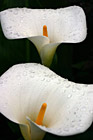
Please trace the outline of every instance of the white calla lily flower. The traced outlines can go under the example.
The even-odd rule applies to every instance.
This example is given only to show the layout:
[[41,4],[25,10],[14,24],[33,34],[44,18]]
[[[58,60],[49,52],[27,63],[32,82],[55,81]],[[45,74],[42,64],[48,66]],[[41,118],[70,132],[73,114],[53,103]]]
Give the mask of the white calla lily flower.
[[10,120],[19,124],[20,126],[21,131],[25,139],[26,140],[42,140],[46,132],[47,132],[60,136],[66,136],[81,133],[88,129],[91,124],[93,120],[93,85],[81,84],[75,83],[67,80],[59,76],[53,72],[48,68],[42,65],[33,63],[30,63],[26,64],[22,64],[16,65],[11,68],[0,77],[0,112]]
[[57,10],[49,9],[36,9],[18,8],[14,8],[2,11],[0,14],[1,23],[4,34],[8,39],[14,39],[27,38],[31,41],[33,42],[37,49],[41,58],[43,64],[47,66],[50,66],[52,62],[53,57],[58,46],[62,43],[77,43],[83,41],[85,38],[87,33],[86,22],[86,18],[84,12],[82,8],[78,6],[69,6],[71,7],[56,9]]

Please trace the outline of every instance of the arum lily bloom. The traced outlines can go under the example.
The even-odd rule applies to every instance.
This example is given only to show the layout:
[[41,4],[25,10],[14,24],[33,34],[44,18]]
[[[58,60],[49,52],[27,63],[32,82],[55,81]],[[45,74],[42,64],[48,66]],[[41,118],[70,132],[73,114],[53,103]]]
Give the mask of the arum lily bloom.
[[49,9],[36,9],[18,8],[14,8],[3,11],[0,14],[1,23],[4,34],[8,39],[14,39],[27,38],[31,41],[33,42],[33,43],[36,47],[41,58],[43,64],[47,66],[50,66],[52,62],[53,57],[58,46],[62,43],[76,43],[80,42],[84,40],[86,36],[86,18],[84,12],[82,8],[77,6],[69,6],[71,7],[56,9],[57,10]]
[[42,140],[46,132],[47,132],[60,136],[66,136],[81,133],[88,129],[91,124],[93,120],[93,85],[82,84],[78,84],[67,80],[59,76],[46,67],[42,65],[33,63],[30,63],[26,64],[22,64],[16,65],[11,68],[1,76],[0,81],[0,112],[10,120],[14,122],[19,124],[22,133],[25,139],[26,140]]

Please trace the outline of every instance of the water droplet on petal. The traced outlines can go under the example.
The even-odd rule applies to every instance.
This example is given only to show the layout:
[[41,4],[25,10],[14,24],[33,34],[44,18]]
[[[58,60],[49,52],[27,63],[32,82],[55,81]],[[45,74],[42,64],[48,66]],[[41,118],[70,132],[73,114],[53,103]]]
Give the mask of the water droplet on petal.
[[20,16],[21,20],[25,17],[23,15]]
[[90,113],[93,114],[93,110],[89,110]]
[[19,78],[20,80],[21,76],[19,74],[16,76],[18,80]]
[[14,12],[14,15],[17,15],[18,13],[18,11],[16,9]]
[[27,74],[26,70],[23,74],[25,77]]
[[69,131],[69,130],[68,126],[64,128],[64,131]]
[[77,127],[76,130],[80,130],[80,127]]
[[85,92],[82,92],[81,95],[84,96],[85,94]]
[[31,12],[30,9],[25,9],[27,13],[30,13]]
[[21,35],[18,33],[14,33],[15,36],[18,37]]
[[33,78],[34,78],[34,74],[31,74],[30,77]]
[[45,79],[46,78],[42,78],[41,81],[44,81]]
[[72,96],[72,94],[68,94],[68,96],[66,97],[71,98]]
[[84,84],[83,87],[88,87],[88,85],[86,84]]
[[23,23],[23,20],[19,21],[22,23]]
[[3,12],[2,15],[6,15],[6,12]]
[[71,124],[71,128],[72,127],[76,126],[73,124],[75,124],[75,120],[72,120]]
[[79,122],[81,122],[81,119],[79,119]]
[[49,82],[52,80],[48,79],[45,81]]
[[11,12],[14,10],[10,9],[7,11]]
[[74,116],[75,115],[78,113],[74,112]]
[[75,88],[72,88],[72,92],[75,92],[76,91]]
[[83,124],[81,122],[79,126],[82,127],[83,127]]
[[85,111],[86,111],[86,107],[82,107],[82,110]]
[[81,90],[81,86],[79,85],[77,85],[76,88],[77,90]]
[[10,26],[6,27],[6,29],[11,29],[12,27],[13,26]]
[[43,15],[43,20],[47,19],[46,18],[46,14]]
[[60,78],[59,80],[58,78],[57,84],[60,84],[61,82]]
[[59,135],[62,131],[60,127],[57,131],[58,134],[59,132]]
[[71,87],[70,86],[70,84],[68,83],[64,86],[67,88]]
[[0,82],[1,86],[3,83],[3,81],[1,79]]

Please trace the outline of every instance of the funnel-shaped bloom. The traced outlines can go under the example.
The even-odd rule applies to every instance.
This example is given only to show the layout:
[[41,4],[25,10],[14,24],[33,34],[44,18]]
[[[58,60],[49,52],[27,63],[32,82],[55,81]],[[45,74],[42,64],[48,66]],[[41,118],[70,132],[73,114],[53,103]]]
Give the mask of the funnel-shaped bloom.
[[92,122],[93,118],[93,85],[77,84],[69,81],[59,76],[44,66],[37,64],[32,63],[32,64],[28,63],[30,64],[22,64],[16,65],[11,68],[1,76],[0,81],[0,112],[9,119],[14,122],[18,123],[20,126],[21,131],[25,139],[26,140],[42,140],[44,136],[45,132],[47,132],[60,136],[64,136],[76,134],[81,133],[88,129]]
[[19,8],[15,8],[6,10],[1,12],[0,15],[1,23],[4,34],[8,39],[14,39],[27,38],[31,41],[33,42],[36,47],[41,58],[43,64],[49,66],[51,65],[53,57],[57,48],[59,44],[64,43],[75,43],[80,42],[84,40],[86,36],[86,18],[84,12],[81,7],[75,6],[71,6],[71,7],[56,9],[57,10],[49,9],[35,9]]

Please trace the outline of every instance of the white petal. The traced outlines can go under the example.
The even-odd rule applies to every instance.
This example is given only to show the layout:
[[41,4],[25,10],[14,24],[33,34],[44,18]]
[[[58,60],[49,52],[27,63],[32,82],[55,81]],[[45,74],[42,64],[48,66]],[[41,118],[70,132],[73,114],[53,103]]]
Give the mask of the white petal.
[[47,44],[49,44],[49,38],[44,36],[34,36],[36,37],[32,37],[28,39],[33,42],[33,43],[37,49],[40,55],[40,52],[43,46]]
[[43,130],[38,127],[31,121],[29,117],[27,117],[27,119],[31,128],[31,140],[42,140],[44,138],[46,131]]
[[38,139],[42,140],[44,137],[46,132],[41,129],[34,124],[30,119],[29,117],[25,117],[27,118],[27,124],[19,124],[21,132],[25,140],[40,140]]
[[[65,91],[64,90],[65,94],[64,96],[68,96],[63,98],[67,98],[69,99],[64,99],[62,100],[62,95],[57,98],[61,98],[59,101],[59,102],[55,103],[57,99],[54,94],[54,97],[52,98],[52,102],[55,101],[54,104],[52,103],[50,106],[52,105],[53,104],[53,106],[50,110],[51,110],[52,117],[48,115],[51,115],[49,114],[46,115],[49,116],[45,118],[49,119],[47,118],[49,117],[51,123],[48,125],[48,129],[47,127],[39,126],[38,125],[36,126],[47,132],[58,135],[59,136],[67,136],[76,134],[85,132],[90,126],[92,124],[93,120],[93,85],[85,87],[87,86],[83,85],[74,85],[75,90],[68,88],[69,89]],[[52,108],[54,108],[55,112],[53,112]],[[48,121],[46,120],[44,121],[46,121],[45,123]],[[67,85],[68,87],[68,84]],[[73,88],[73,85],[72,86]],[[71,91],[72,90],[72,93]],[[78,91],[75,91],[76,90]],[[48,103],[49,105],[49,102]]]
[[21,64],[13,67],[9,70],[3,75],[1,76],[0,81],[0,112],[8,118],[13,121],[23,123],[27,123],[26,116],[27,116],[34,122],[35,122],[41,106],[44,102],[47,103],[47,107],[43,122],[43,125],[46,127],[35,125],[38,127],[47,132],[62,136],[69,135],[71,135],[83,132],[90,126],[93,120],[93,85],[76,84],[65,79],[60,77],[53,72],[47,68],[41,65],[37,64]]
[[31,127],[27,124],[19,124],[20,129],[23,136],[25,140],[34,140],[32,139],[31,138]]
[[43,46],[40,52],[40,56],[42,61],[42,65],[43,63],[44,65],[49,67],[51,64],[55,53],[57,48],[58,47],[60,43],[49,43],[51,44],[47,44]]
[[75,6],[69,6],[71,7],[56,9],[57,10],[49,9],[36,9],[18,8],[14,8],[3,11],[0,14],[1,19],[1,23],[5,36],[10,39],[23,38],[29,38],[33,36],[39,36],[43,35],[43,25],[47,25],[49,40],[50,38],[51,43],[54,42],[70,42],[74,43],[83,41],[85,39],[86,35],[86,18],[84,12],[81,7]]
[[44,63],[44,65],[49,67],[51,64],[55,53],[57,48],[58,47],[60,43],[49,43],[49,38],[44,36],[35,36],[37,37],[32,37],[28,39],[31,40],[37,49],[39,53],[42,63],[43,65]]

